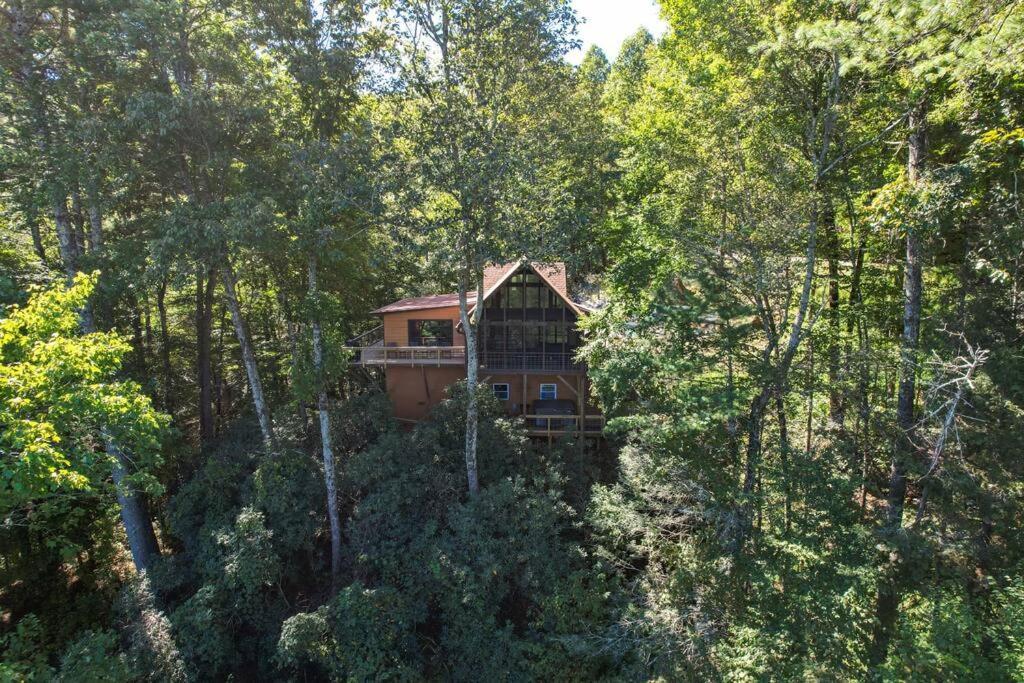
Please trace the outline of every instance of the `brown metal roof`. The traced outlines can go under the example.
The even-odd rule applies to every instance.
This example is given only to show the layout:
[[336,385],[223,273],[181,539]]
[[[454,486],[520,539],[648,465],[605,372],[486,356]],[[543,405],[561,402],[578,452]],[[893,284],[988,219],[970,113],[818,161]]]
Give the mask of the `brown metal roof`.
[[[579,313],[581,312],[576,303],[570,300],[568,296],[566,270],[564,262],[541,263],[522,260],[503,264],[494,264],[486,267],[483,276],[484,299],[488,298],[498,287],[523,265],[527,264],[551,287],[556,290],[572,309]],[[374,314],[381,314],[459,306],[459,302],[457,293],[403,299],[373,311]],[[473,306],[476,302],[476,294],[471,292],[468,296],[468,305]]]
[[[381,314],[407,311],[442,308],[458,306],[460,296],[456,293],[439,295],[409,298],[392,303],[373,311],[374,314]],[[476,300],[475,294],[469,294],[468,302],[471,306]]]
[[[538,262],[529,262],[533,269],[545,279],[549,285],[559,291],[563,296],[567,296],[568,292],[567,285],[566,268],[563,262],[542,263]],[[526,261],[518,261],[502,264],[495,264],[487,266],[484,271],[483,282],[483,289],[486,298],[494,286],[504,281],[506,277],[523,265]]]
[[483,275],[483,291],[485,294],[491,290],[494,285],[502,281],[509,272],[514,270],[520,266],[521,262],[517,261],[503,264],[494,264],[486,266]]
[[[578,315],[582,315],[583,311],[568,297],[565,264],[561,262],[543,263],[524,260],[502,265],[489,267],[490,272],[485,270],[485,282],[483,298],[484,302],[521,267],[527,265],[550,287],[555,290],[570,308]],[[488,274],[492,279],[491,284],[487,286]]]

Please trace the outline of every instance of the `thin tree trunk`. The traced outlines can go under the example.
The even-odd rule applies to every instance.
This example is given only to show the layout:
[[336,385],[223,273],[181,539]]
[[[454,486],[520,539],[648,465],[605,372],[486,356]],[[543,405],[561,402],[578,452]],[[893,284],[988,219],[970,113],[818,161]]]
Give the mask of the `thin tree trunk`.
[[93,251],[98,251],[102,250],[104,245],[103,230],[103,219],[98,190],[95,182],[89,182],[86,193],[86,201],[89,224],[89,236],[90,246]]
[[212,387],[213,377],[211,353],[212,345],[212,320],[216,279],[215,269],[198,266],[196,276],[196,317],[197,339],[197,372],[199,384],[199,426],[201,443],[205,443],[214,438],[215,433],[212,403]]
[[142,308],[139,303],[138,298],[134,295],[129,296],[129,307],[131,311],[132,321],[132,344],[135,357],[136,371],[141,375],[146,375],[146,356],[144,328],[142,317]]
[[[740,554],[753,522],[752,513],[752,496],[758,475],[759,463],[762,451],[762,440],[764,425],[764,417],[773,394],[778,391],[778,387],[787,385],[789,370],[803,335],[803,328],[810,302],[813,287],[817,248],[818,213],[815,209],[808,226],[805,273],[801,295],[796,315],[793,321],[786,347],[772,372],[772,381],[766,383],[752,402],[748,418],[748,439],[743,488],[743,500],[732,549],[734,555]],[[766,362],[770,362],[770,347],[765,355]]]
[[814,342],[812,337],[808,345],[808,382],[807,405],[807,417],[805,433],[805,456],[809,462],[811,456],[814,421],[814,409],[815,387],[816,380],[815,369]]
[[[291,371],[293,388],[300,371],[300,360],[299,327],[295,320],[287,296],[279,287],[278,292],[278,302],[284,316],[291,357]],[[302,431],[308,441],[310,438],[310,428],[308,412],[305,402],[301,398],[297,402],[296,410],[302,426]],[[309,267],[316,267],[315,263]]]
[[784,523],[785,533],[789,535],[791,528],[792,511],[791,478],[789,457],[790,449],[787,418],[785,411],[785,403],[781,389],[776,396],[776,407],[779,432],[781,467],[782,471],[784,495]]
[[[225,335],[227,311],[222,302],[220,314],[218,318],[217,361],[215,366],[217,369],[213,376],[213,383],[215,390],[216,419],[215,423],[215,434],[219,435],[222,431],[227,414],[227,410],[232,407],[231,388],[227,383],[224,371]],[[225,400],[225,392],[229,394]]]
[[68,211],[66,194],[58,190],[53,190],[52,207],[58,241],[59,253],[66,277],[69,284],[73,281],[76,271],[78,256],[73,235],[73,227]]
[[45,263],[47,258],[44,246],[42,241],[42,237],[38,220],[34,210],[27,218],[28,222],[34,250],[37,256],[41,262]]
[[173,374],[170,357],[170,346],[169,327],[166,306],[167,281],[166,276],[161,282],[157,294],[157,303],[160,334],[160,354],[164,382],[163,393],[163,407],[165,411],[171,412],[172,380]]
[[76,255],[80,257],[85,251],[85,217],[79,190],[76,187],[71,194],[71,211],[70,215],[72,226],[71,234]]
[[230,263],[226,257],[221,265],[221,281],[225,290],[225,299],[230,312],[241,351],[255,410],[265,445],[272,451],[276,445],[269,406],[266,400],[253,346],[241,311],[236,289],[236,278]]
[[860,347],[860,360],[858,389],[859,397],[859,420],[857,446],[860,451],[862,487],[860,503],[862,518],[866,511],[867,488],[870,474],[870,460],[871,450],[869,446],[870,430],[870,404],[869,400],[870,374],[869,358],[870,350],[867,325],[861,320],[858,324],[858,331]]
[[[902,527],[907,484],[907,469],[915,453],[915,406],[916,378],[922,295],[922,242],[917,226],[907,225],[903,284],[904,294],[903,332],[901,342],[901,360],[896,419],[899,432],[893,450],[883,532],[891,542]],[[870,665],[877,666],[885,661],[898,613],[900,599],[899,574],[903,562],[894,544],[887,565],[880,580],[876,602],[876,622],[870,654]],[[909,141],[908,182],[913,190],[919,184],[924,165],[926,146],[925,115],[924,105],[919,105],[911,113],[908,119],[910,130]]]
[[834,208],[829,200],[822,197],[824,225],[828,247],[828,318],[830,335],[828,360],[830,421],[833,427],[842,427],[844,419],[843,400],[840,377],[841,352],[840,335],[840,279],[839,260],[840,254],[839,239]]
[[477,388],[478,382],[478,356],[476,342],[476,323],[479,319],[482,301],[482,286],[477,283],[477,304],[471,321],[468,309],[468,301],[469,275],[465,271],[459,281],[459,301],[460,317],[464,332],[466,348],[467,388],[465,450],[465,459],[467,471],[468,489],[471,496],[477,496],[479,489],[477,460],[478,414]]
[[317,273],[317,259],[315,254],[310,254],[308,261],[308,278],[309,298],[314,309],[311,318],[314,372],[316,376],[317,394],[317,405],[321,438],[322,457],[323,461],[331,539],[331,562],[332,586],[336,589],[340,578],[342,533],[335,478],[335,464],[331,434],[323,342],[318,301],[319,297]]

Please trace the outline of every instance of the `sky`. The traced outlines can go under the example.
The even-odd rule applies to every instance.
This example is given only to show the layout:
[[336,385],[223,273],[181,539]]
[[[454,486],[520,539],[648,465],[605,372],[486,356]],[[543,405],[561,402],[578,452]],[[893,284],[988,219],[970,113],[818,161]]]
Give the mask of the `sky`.
[[591,44],[597,44],[606,54],[610,61],[614,61],[623,40],[643,26],[647,28],[655,37],[659,37],[666,29],[666,25],[660,18],[656,0],[574,0],[573,4],[581,21],[579,28],[579,35],[583,48],[568,55],[569,61],[577,65]]

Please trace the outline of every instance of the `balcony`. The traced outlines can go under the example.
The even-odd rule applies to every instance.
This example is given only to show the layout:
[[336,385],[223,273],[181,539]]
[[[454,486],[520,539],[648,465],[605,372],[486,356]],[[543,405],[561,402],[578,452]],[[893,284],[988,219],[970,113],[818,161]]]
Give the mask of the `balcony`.
[[[466,347],[448,345],[444,339],[422,338],[407,346],[392,345],[385,342],[381,326],[347,342],[354,355],[353,364],[367,366],[455,366],[466,365]],[[586,366],[576,361],[573,353],[514,351],[481,351],[478,357],[479,367],[483,370],[494,371],[523,372],[583,373]]]
[[605,417],[598,415],[594,416],[566,415],[545,415],[527,414],[522,416],[525,419],[529,436],[544,437],[550,441],[568,434],[587,437],[601,437],[606,423]]
[[370,366],[464,366],[466,361],[465,347],[436,347],[414,346],[401,347],[397,346],[386,346],[382,344],[366,347],[352,347],[355,354],[354,363],[359,365]]
[[[410,366],[453,366],[464,365],[466,361],[466,347],[442,346],[385,346],[382,342],[369,346],[350,346],[355,355],[353,362],[358,365],[371,366],[403,365]],[[583,364],[576,362],[572,354],[516,352],[486,352],[479,354],[479,367],[485,370],[511,372],[545,372],[582,373],[585,369]]]

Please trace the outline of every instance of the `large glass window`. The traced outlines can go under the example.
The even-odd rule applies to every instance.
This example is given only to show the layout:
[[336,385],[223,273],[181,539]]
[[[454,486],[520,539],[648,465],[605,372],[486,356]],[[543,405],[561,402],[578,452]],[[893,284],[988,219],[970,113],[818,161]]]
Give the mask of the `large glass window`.
[[496,398],[501,401],[508,401],[510,398],[510,385],[507,383],[496,383],[491,386]]
[[541,286],[537,285],[533,286],[526,286],[526,300],[525,304],[528,309],[538,309],[542,307],[542,299],[547,299],[547,290]]
[[412,320],[408,321],[409,346],[449,347],[453,345],[454,337],[454,324],[452,320]]
[[508,303],[507,305],[509,309],[519,310],[522,309],[524,303],[523,294],[523,289],[522,285],[513,283],[506,291]]

